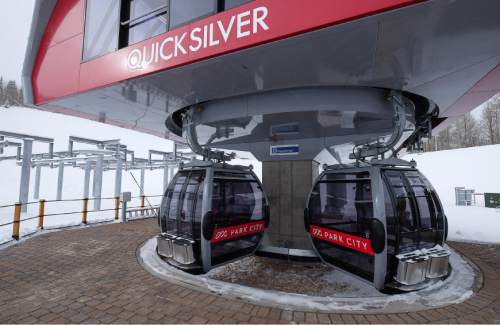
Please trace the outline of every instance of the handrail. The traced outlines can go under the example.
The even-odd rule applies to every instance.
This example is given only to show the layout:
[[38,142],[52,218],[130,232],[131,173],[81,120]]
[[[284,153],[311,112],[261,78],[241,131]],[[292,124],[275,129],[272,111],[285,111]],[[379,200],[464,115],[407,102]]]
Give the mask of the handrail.
[[[40,230],[44,230],[43,223],[44,217],[60,216],[82,214],[82,220],[81,224],[87,225],[87,214],[91,213],[115,211],[115,217],[106,221],[118,220],[118,211],[124,208],[119,206],[120,199],[117,197],[107,197],[100,200],[115,200],[115,208],[102,209],[98,210],[88,210],[88,201],[99,199],[97,198],[68,199],[58,200],[44,200],[28,202],[23,204],[19,203],[0,206],[0,208],[5,208],[14,207],[14,216],[13,221],[8,221],[10,222],[0,224],[0,227],[9,226],[13,225],[13,238],[17,240],[19,239],[19,230],[21,223],[30,220],[39,219],[38,227]],[[68,202],[77,202],[79,201],[83,201],[83,210],[53,213],[45,214],[45,203]],[[31,205],[39,202],[40,206],[38,215],[21,219],[20,207],[23,205]],[[163,197],[163,193],[162,195],[144,195],[132,197],[132,199],[141,199],[141,204],[138,206],[126,207],[126,211],[134,209],[142,209],[146,210],[152,208],[156,209],[160,207],[160,204],[146,207],[144,204],[144,198]],[[65,228],[68,226],[57,226],[51,229]]]

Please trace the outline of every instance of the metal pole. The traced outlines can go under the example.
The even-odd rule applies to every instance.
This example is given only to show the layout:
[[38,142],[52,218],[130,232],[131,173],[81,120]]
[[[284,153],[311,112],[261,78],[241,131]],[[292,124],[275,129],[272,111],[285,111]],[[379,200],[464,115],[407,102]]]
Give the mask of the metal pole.
[[145,175],[145,169],[143,168],[141,168],[140,181],[140,196],[141,196],[145,195],[144,191]]
[[30,173],[32,153],[33,139],[25,138],[23,141],[23,155],[22,160],[21,175],[19,197],[19,201],[21,204],[21,212],[27,212],[27,205],[29,193]]
[[89,197],[89,191],[90,179],[90,175],[92,168],[91,161],[86,161],[85,164],[84,186],[83,193],[83,197],[88,199]]
[[116,163],[115,180],[115,197],[119,197],[121,193],[122,179],[122,174],[123,162],[120,156],[118,156],[117,159]]
[[40,182],[41,174],[41,170],[42,166],[41,165],[37,165],[35,171],[35,180],[34,195],[34,199],[39,199]]
[[116,197],[115,200],[115,220],[118,220],[119,216],[120,201],[120,197]]
[[173,165],[169,165],[168,167],[169,173],[169,182],[171,182],[174,176],[174,167]]
[[99,155],[96,161],[96,167],[94,173],[94,182],[93,186],[94,192],[93,190],[94,198],[94,211],[100,210],[101,208],[101,194],[102,188],[103,166],[103,155]]
[[126,215],[127,205],[127,201],[123,200],[122,202],[121,200],[121,222],[126,222]]
[[16,203],[15,206],[13,224],[13,229],[12,238],[16,239],[14,240],[19,240],[20,222],[20,217],[21,213],[22,205],[21,203]]
[[38,227],[41,229],[43,229],[44,220],[45,204],[45,200],[40,200],[39,203],[39,212]]
[[83,224],[87,224],[87,220],[88,204],[88,198],[84,198],[83,201],[83,205],[82,218],[82,222]]
[[57,195],[56,200],[62,200],[63,181],[64,175],[64,163],[62,162],[60,162],[58,168],[58,174],[57,191]]
[[165,193],[169,183],[169,170],[168,165],[165,161],[165,165],[163,169],[163,193]]

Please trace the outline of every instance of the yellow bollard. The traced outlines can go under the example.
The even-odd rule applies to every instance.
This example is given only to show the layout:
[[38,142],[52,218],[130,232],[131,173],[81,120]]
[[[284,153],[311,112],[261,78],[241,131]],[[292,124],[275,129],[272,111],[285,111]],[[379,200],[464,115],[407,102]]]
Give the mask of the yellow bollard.
[[45,204],[45,200],[40,200],[39,203],[39,211],[38,228],[43,229],[44,219]]
[[119,209],[120,203],[120,199],[121,198],[117,197],[115,199],[115,220],[118,220],[119,216]]
[[82,222],[83,224],[87,224],[87,219],[88,203],[88,198],[84,198],[83,201],[83,205],[82,218]]
[[16,239],[14,240],[19,240],[20,222],[21,212],[21,208],[22,204],[20,203],[16,203],[15,205],[14,216],[13,225],[13,229],[12,238]]
[[144,216],[145,199],[145,195],[141,195],[140,200],[141,198],[141,204],[140,206],[142,209],[140,213],[141,213],[141,216]]

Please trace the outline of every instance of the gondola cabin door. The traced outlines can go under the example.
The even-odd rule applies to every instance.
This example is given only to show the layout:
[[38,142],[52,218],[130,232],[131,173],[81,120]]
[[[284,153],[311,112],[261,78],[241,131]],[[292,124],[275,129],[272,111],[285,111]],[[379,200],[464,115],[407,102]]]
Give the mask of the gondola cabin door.
[[384,189],[381,187],[380,172],[374,181],[369,169],[356,168],[351,170],[333,171],[325,171],[319,178],[312,190],[309,198],[305,214],[306,226],[315,249],[317,253],[323,261],[372,282],[378,289],[382,289],[384,285],[386,264],[385,245],[386,238],[385,227],[385,219],[383,203],[376,201],[374,193]]
[[206,194],[203,199],[208,203],[205,208],[208,212],[204,214],[202,225],[202,251],[204,263],[203,267],[205,272],[213,267],[254,253],[262,239],[264,231],[268,224],[267,201],[260,182],[253,172],[224,169],[211,169],[207,173],[207,179],[211,179],[206,184]]

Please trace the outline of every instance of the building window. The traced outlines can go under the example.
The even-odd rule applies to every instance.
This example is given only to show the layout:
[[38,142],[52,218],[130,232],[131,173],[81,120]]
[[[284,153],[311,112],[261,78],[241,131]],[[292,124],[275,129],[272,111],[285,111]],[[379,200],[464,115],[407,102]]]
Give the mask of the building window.
[[163,33],[168,30],[169,15],[168,10],[168,0],[122,0],[121,16],[120,47],[125,47],[147,39]]
[[83,61],[89,60],[145,40],[166,32],[169,30],[231,8],[238,6],[253,0],[86,0],[86,7],[85,30],[83,56]]
[[198,19],[199,18],[207,16],[214,14],[217,10],[216,1],[214,0],[170,0],[170,29],[174,28],[187,23]]
[[119,14],[120,0],[87,0],[86,7],[85,34],[84,40],[83,59],[84,61],[92,59],[110,52],[116,51],[118,47]]
[[227,10],[241,5],[249,2],[253,0],[225,0],[224,3],[224,10]]

